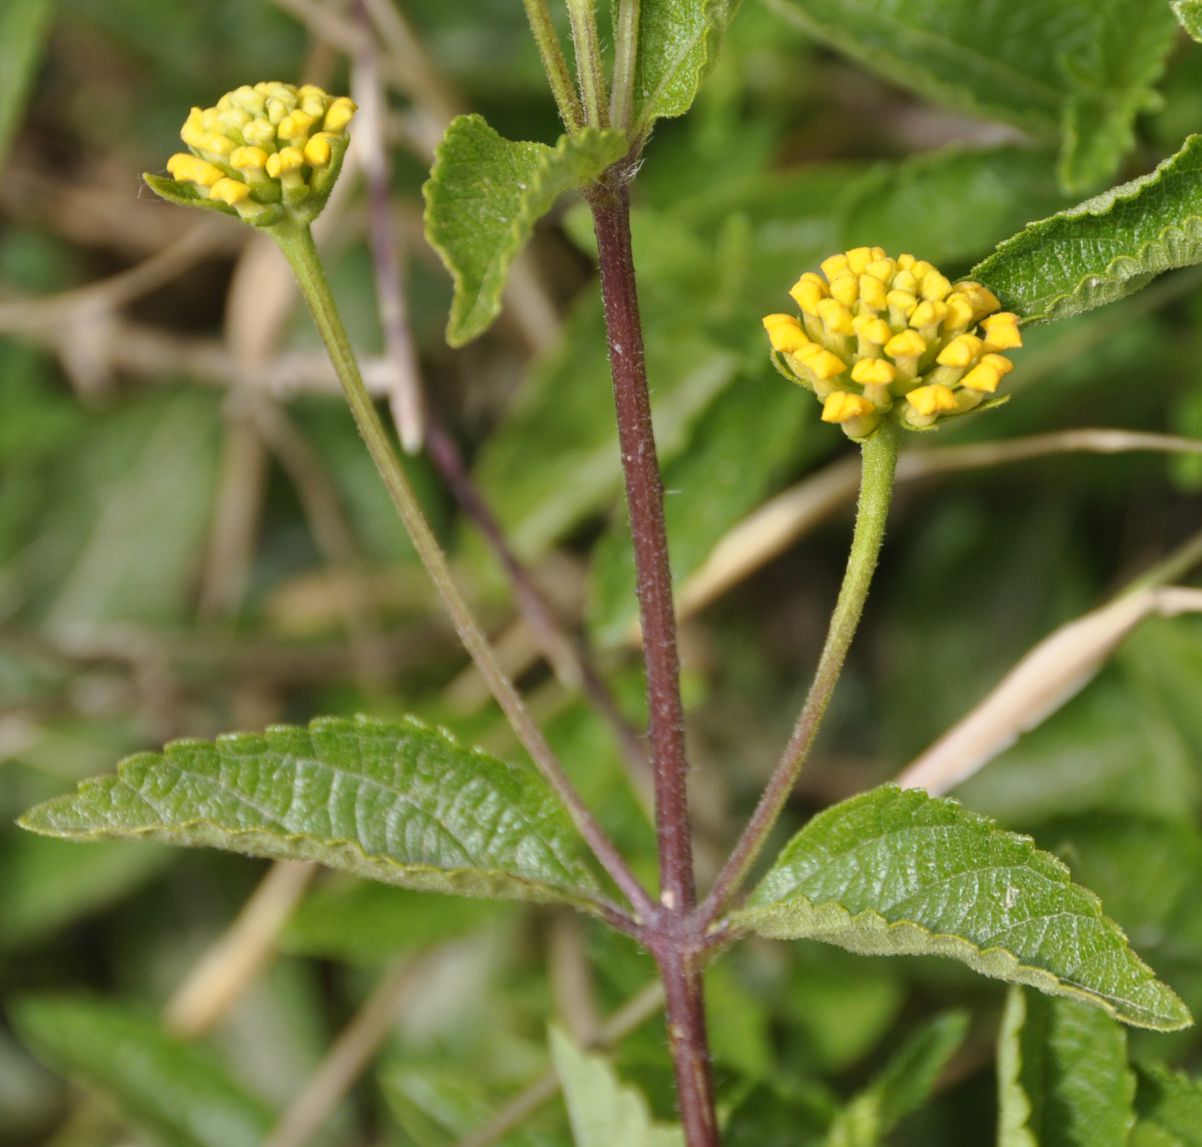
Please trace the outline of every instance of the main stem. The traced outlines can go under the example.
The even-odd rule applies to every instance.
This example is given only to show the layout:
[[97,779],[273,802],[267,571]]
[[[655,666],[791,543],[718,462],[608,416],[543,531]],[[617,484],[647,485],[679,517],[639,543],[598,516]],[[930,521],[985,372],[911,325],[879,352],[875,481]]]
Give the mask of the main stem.
[[629,187],[621,168],[612,171],[589,195],[595,225],[620,448],[633,543],[648,695],[650,755],[653,768],[662,911],[650,922],[643,935],[658,964],[665,989],[667,1020],[681,1115],[688,1147],[718,1147],[699,955],[701,945],[694,924],[695,885],[687,791],[687,763],[671,577],[663,504],[663,488],[654,439],[631,242]]
[[698,913],[704,927],[712,924],[737,892],[782,811],[812,747],[837,682],[861,616],[878,559],[891,500],[902,430],[896,420],[885,418],[874,435],[863,444],[861,484],[852,544],[843,580],[813,682],[785,750],[745,830]]
[[[513,686],[497,662],[486,637],[453,580],[447,561],[417,502],[373,402],[363,382],[307,225],[278,226],[271,231],[293,270],[339,378],[355,421],[389,494],[465,646],[525,749],[565,806],[580,833],[608,873],[640,915],[646,917],[654,913],[657,907],[582,801]],[[625,921],[621,913],[605,912],[618,927]]]

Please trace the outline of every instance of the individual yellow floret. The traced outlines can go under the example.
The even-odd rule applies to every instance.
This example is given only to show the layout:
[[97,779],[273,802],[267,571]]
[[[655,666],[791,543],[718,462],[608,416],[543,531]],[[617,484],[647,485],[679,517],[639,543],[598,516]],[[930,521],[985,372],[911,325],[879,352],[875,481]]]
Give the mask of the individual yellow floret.
[[333,145],[336,138],[329,133],[321,132],[309,139],[302,150],[306,162],[315,167],[324,167],[330,164],[333,156]]
[[284,149],[269,156],[266,166],[267,174],[274,179],[299,171],[304,164],[304,156],[302,151],[293,147],[285,147]]
[[827,331],[833,335],[851,335],[853,331],[853,317],[847,307],[834,298],[820,300],[816,307],[817,315],[822,321]]
[[1013,364],[1003,356],[996,354],[986,354],[979,363],[960,379],[961,385],[970,389],[992,394],[996,391],[1003,377],[1013,369]]
[[323,126],[324,130],[338,134],[344,132],[357,109],[357,105],[348,97],[340,97],[333,100],[325,115]]
[[210,190],[210,198],[219,202],[234,206],[246,200],[250,194],[250,189],[246,183],[230,178],[221,178]]
[[1017,315],[1007,312],[1002,312],[988,316],[982,321],[981,325],[985,333],[985,343],[988,349],[999,351],[1019,348],[1023,345]]
[[883,359],[860,359],[852,366],[851,377],[853,381],[865,386],[888,386],[895,381],[897,372],[895,366]]
[[790,295],[804,313],[816,315],[818,303],[828,296],[827,286],[818,276],[811,273],[805,273],[790,290]]
[[878,311],[884,311],[887,307],[887,291],[884,283],[877,277],[863,272],[859,277],[858,283],[859,297],[864,305]]
[[167,169],[174,179],[183,182],[191,182],[201,187],[210,188],[224,177],[224,172],[219,168],[193,155],[178,153],[168,159]]
[[965,368],[973,364],[982,352],[982,339],[970,334],[963,334],[958,336],[943,348],[937,356],[936,361],[939,365],[960,368]]
[[855,273],[845,270],[835,275],[830,282],[830,295],[849,308],[853,307],[859,299],[859,278]]
[[809,340],[804,331],[799,320],[795,316],[784,314],[775,314],[764,317],[763,323],[768,333],[772,348],[779,353],[793,353],[808,344]]
[[805,362],[806,367],[820,380],[827,380],[832,379],[843,373],[848,369],[846,363],[836,355],[824,349],[819,348],[817,352],[807,358]]
[[876,409],[870,401],[862,396],[843,391],[836,391],[825,400],[821,416],[822,421],[830,423],[842,423],[876,413]]
[[837,275],[848,271],[849,267],[847,254],[837,254],[824,259],[820,264],[821,271],[829,281],[833,281]]
[[955,410],[957,405],[954,393],[950,388],[942,385],[934,384],[915,388],[906,395],[907,403],[917,415],[923,418],[929,418],[938,414]]

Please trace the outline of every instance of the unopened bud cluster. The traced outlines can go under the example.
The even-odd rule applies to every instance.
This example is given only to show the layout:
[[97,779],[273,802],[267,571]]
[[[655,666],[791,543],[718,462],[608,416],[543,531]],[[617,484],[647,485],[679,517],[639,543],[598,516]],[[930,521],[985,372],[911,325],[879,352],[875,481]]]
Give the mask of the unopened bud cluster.
[[173,155],[166,166],[173,180],[187,191],[188,196],[259,226],[270,226],[288,215],[310,222],[325,203],[337,175],[348,142],[347,127],[357,107],[348,97],[333,97],[314,85],[295,86],[278,82],[265,82],[243,86],[221,97],[214,108],[193,108],[179,134],[190,151]]
[[810,390],[823,402],[822,420],[839,424],[848,436],[858,441],[872,434],[884,416],[891,413],[910,429],[928,429],[944,419],[971,411],[992,396],[1013,365],[1004,352],[1023,345],[1016,315],[1001,311],[998,299],[983,285],[968,280],[953,284],[931,264],[906,253],[892,259],[879,247],[860,247],[830,257],[821,263],[822,274],[806,272],[790,291],[802,314],[769,314],[763,320],[778,364],[786,375]]

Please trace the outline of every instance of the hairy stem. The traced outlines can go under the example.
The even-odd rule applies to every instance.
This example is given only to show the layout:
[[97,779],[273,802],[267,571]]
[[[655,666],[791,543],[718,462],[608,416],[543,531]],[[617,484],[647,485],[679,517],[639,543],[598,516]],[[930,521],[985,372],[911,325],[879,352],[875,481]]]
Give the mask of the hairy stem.
[[638,50],[638,38],[641,0],[620,0],[618,7],[615,34],[615,52],[610,111],[610,121],[612,126],[625,131],[630,130],[633,108],[633,98]]
[[596,14],[596,0],[567,0],[580,89],[583,101],[585,120],[588,125],[600,128],[608,127],[608,108],[606,100],[604,74]]
[[613,177],[593,191],[590,198],[598,244],[603,298],[621,453],[635,559],[649,706],[649,735],[655,791],[661,901],[670,912],[688,913],[696,902],[687,791],[687,767],[671,577],[663,505],[663,489],[654,440],[629,224],[629,190],[623,179]]
[[680,943],[669,943],[656,955],[665,992],[666,1023],[673,1063],[679,1106],[687,1147],[718,1147],[719,1141],[714,1105],[712,1077],[709,1055],[701,970],[690,950]]
[[[609,838],[589,812],[499,664],[483,632],[451,576],[447,560],[422,513],[371,398],[364,385],[307,225],[273,228],[272,233],[293,270],[341,382],[355,421],[389,494],[463,642],[524,748],[565,806],[577,828],[609,875],[639,913],[647,916],[656,907]],[[614,924],[620,923],[621,913],[605,912]]]
[[662,911],[648,921],[643,937],[657,960],[665,990],[668,1033],[676,1077],[679,1108],[688,1147],[718,1147],[697,936],[692,926],[695,886],[687,786],[687,763],[671,577],[663,504],[663,488],[654,439],[631,241],[629,187],[620,171],[612,171],[589,195],[595,223],[620,447],[633,543],[649,706],[649,735],[656,800],[656,822]]
[[550,15],[546,0],[524,0],[527,17],[562,121],[569,132],[578,132],[583,124],[582,110],[572,82],[572,78]]
[[885,419],[875,434],[863,444],[860,494],[852,543],[845,574],[813,682],[788,743],[745,830],[700,911],[702,925],[711,924],[724,909],[745,878],[777,820],[809,754],[837,682],[863,610],[880,551],[895,478],[901,431],[894,419]]

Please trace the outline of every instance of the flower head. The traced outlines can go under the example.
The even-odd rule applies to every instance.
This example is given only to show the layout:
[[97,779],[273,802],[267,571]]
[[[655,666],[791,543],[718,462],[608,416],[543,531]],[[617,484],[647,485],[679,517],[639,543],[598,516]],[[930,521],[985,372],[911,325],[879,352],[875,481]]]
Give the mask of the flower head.
[[1013,366],[1005,352],[1023,345],[1016,314],[1001,312],[999,300],[982,284],[965,280],[953,284],[930,264],[906,253],[892,259],[879,247],[860,247],[830,257],[821,263],[822,274],[805,272],[789,292],[801,314],[774,313],[763,320],[778,368],[792,380],[813,391],[823,403],[822,420],[839,424],[850,438],[860,440],[873,433],[883,417],[894,417],[909,429],[930,429],[946,419],[1003,400],[990,398]]
[[170,178],[146,174],[146,182],[157,194],[173,202],[203,206],[229,214],[260,227],[269,227],[289,217],[306,223],[315,218],[325,204],[338,173],[348,142],[347,127],[357,107],[348,97],[333,97],[314,85],[295,86],[275,81],[241,87],[222,96],[213,108],[193,108],[179,133],[189,152],[175,154],[166,163]]

